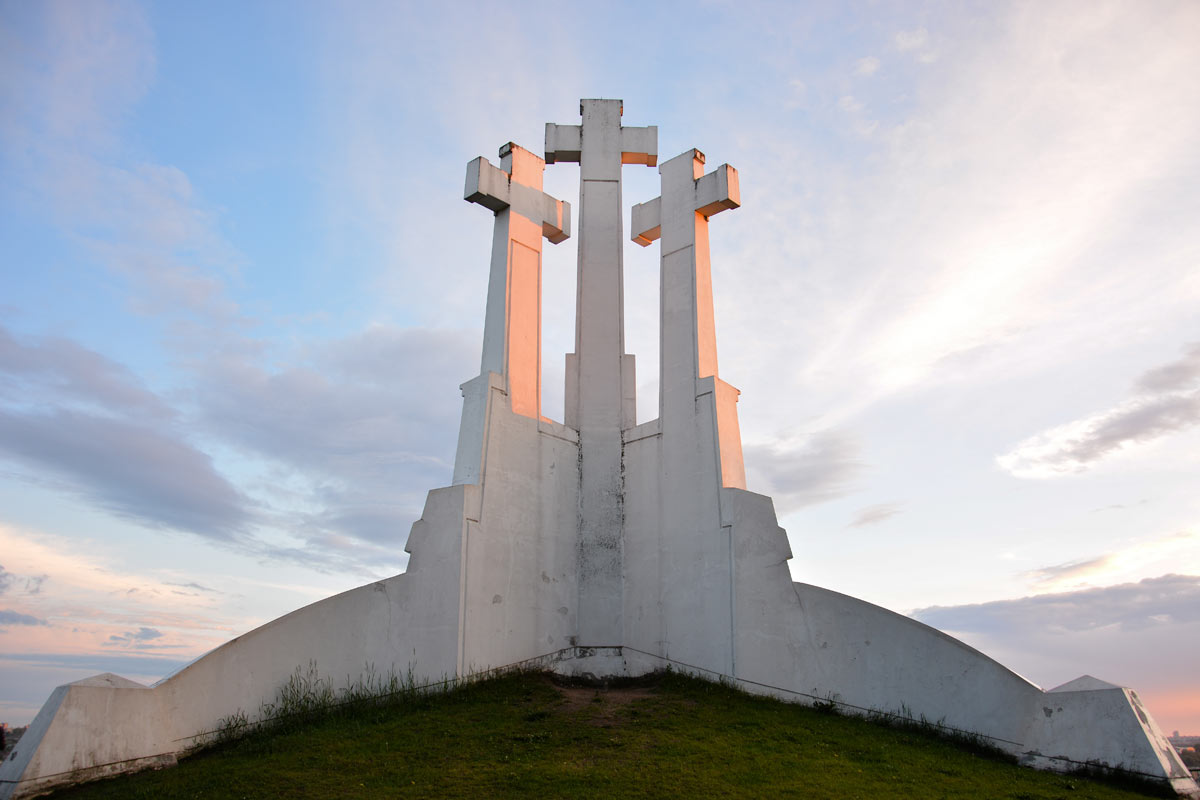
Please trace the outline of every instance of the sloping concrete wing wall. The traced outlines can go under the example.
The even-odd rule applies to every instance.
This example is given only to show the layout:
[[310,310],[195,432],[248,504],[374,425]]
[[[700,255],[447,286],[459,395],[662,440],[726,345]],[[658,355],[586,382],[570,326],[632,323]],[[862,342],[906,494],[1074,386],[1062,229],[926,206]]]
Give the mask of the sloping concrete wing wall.
[[422,518],[412,527],[413,571],[311,604],[228,642],[152,688],[112,676],[100,676],[58,688],[33,723],[28,734],[0,768],[0,798],[27,796],[49,787],[170,761],[201,737],[218,729],[222,719],[242,712],[253,719],[263,704],[275,702],[277,692],[299,668],[312,663],[321,675],[359,677],[370,668],[432,678],[456,675],[459,656],[459,582],[465,510],[478,488],[461,486],[430,491]]
[[[0,798],[25,797],[50,787],[166,763],[221,727],[222,719],[243,712],[253,719],[297,670],[311,664],[320,676],[357,679],[367,673],[409,675],[422,684],[526,661],[575,646],[578,595],[574,539],[578,510],[578,436],[564,425],[513,413],[494,373],[470,384],[488,388],[478,401],[481,483],[431,490],[421,517],[413,526],[406,548],[411,554],[408,572],[313,603],[226,643],[152,688],[108,674],[58,688],[51,696],[14,753],[0,767]],[[593,658],[588,670],[605,672],[621,660]]]

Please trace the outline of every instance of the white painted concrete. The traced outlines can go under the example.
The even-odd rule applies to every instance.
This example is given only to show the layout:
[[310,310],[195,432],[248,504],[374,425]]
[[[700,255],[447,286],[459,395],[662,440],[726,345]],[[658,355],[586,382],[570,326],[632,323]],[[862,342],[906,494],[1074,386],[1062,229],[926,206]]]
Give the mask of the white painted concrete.
[[899,714],[982,735],[1036,767],[1068,770],[1086,762],[1118,767],[1168,781],[1179,793],[1200,798],[1200,790],[1132,691],[1086,676],[1047,692],[961,642],[916,621],[826,589],[791,582],[787,564],[792,555],[769,498],[745,491],[734,389],[718,377],[708,251],[708,218],[739,203],[736,171],[727,166],[703,176],[703,157],[693,149],[661,165],[662,195],[634,209],[633,237],[645,245],[661,238],[663,359],[660,418],[635,425],[633,358],[622,351],[620,164],[656,164],[656,130],[620,126],[621,101],[583,101],[581,126],[547,126],[547,162],[580,161],[582,174],[576,353],[568,355],[566,425],[547,420],[527,401],[541,369],[528,355],[540,322],[529,310],[539,282],[541,239],[562,240],[569,231],[569,207],[541,193],[541,158],[507,145],[499,170],[480,158],[469,166],[466,197],[496,212],[482,373],[463,385],[464,405],[453,487],[432,490],[408,540],[409,571],[308,606],[233,640],[152,688],[107,675],[57,688],[10,758],[0,768],[0,798],[22,797],[59,783],[172,762],[176,754],[238,710],[253,715],[298,668],[313,663],[324,676],[359,676],[369,665],[432,680],[525,662],[576,676],[638,675],[668,666],[734,681],[748,690],[802,702],[835,702],[848,711]]
[[657,128],[624,128],[621,123],[623,107],[621,100],[582,100],[581,107],[582,125],[546,125],[546,162],[579,162],[580,166],[580,202],[575,353],[567,358],[565,423],[579,432],[581,448],[578,542],[579,637],[597,645],[620,645],[622,632],[623,490],[621,430],[634,424],[635,380],[632,357],[624,353],[623,318],[623,256],[621,176],[622,164],[657,164]]

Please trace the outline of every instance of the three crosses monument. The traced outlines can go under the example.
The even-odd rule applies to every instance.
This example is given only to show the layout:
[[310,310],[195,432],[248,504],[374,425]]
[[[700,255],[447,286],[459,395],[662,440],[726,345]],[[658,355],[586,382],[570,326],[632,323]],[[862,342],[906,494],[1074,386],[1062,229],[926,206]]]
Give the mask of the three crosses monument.
[[[1167,782],[1181,794],[1200,798],[1200,789],[1133,691],[1085,676],[1046,692],[960,641],[906,617],[835,592],[791,581],[787,563],[792,553],[769,498],[746,490],[737,412],[738,390],[719,378],[709,254],[708,220],[740,205],[738,173],[727,164],[707,173],[703,154],[693,149],[658,164],[656,127],[624,127],[620,100],[583,100],[580,125],[547,124],[544,159],[511,143],[501,148],[499,167],[480,157],[468,165],[465,198],[495,213],[480,375],[462,384],[463,408],[452,485],[431,491],[405,548],[412,556],[406,573],[314,603],[228,642],[151,688],[107,673],[56,689],[0,772],[0,800],[29,796],[50,786],[165,763],[220,726],[220,719],[269,703],[298,666],[314,662],[325,676],[359,675],[368,664],[435,679],[518,665],[539,665],[569,675],[634,676],[670,666],[792,701],[836,703],[851,711],[908,712],[957,731],[976,733],[1030,765],[1061,770],[1099,763]],[[623,350],[623,166],[659,167],[661,195],[632,207],[632,241],[646,247],[658,240],[661,259],[659,417],[639,424],[635,418],[635,359]],[[543,239],[558,245],[572,235],[570,205],[543,192],[546,165],[578,162],[580,178],[575,352],[567,355],[564,422],[541,415],[541,275]]]

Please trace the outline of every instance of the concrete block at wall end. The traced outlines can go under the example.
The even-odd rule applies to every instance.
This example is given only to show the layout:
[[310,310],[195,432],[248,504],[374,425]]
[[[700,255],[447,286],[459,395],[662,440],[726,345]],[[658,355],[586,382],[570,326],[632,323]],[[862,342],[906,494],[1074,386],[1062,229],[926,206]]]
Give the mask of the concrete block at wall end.
[[32,781],[26,786],[21,786],[19,782],[26,773],[33,775],[39,774],[36,768],[30,771],[29,767],[35,756],[40,753],[42,743],[47,732],[57,716],[69,689],[69,684],[56,688],[30,724],[18,744],[14,746],[5,760],[0,763],[0,800],[7,800],[14,795],[14,790],[21,789],[20,794],[26,794],[35,788]]
[[1091,688],[1072,691],[1053,691],[1044,693],[1030,720],[1023,761],[1033,766],[1041,766],[1063,771],[1086,765],[1123,769],[1151,777],[1190,778],[1190,773],[1171,744],[1146,711],[1133,690],[1096,681],[1108,688]]

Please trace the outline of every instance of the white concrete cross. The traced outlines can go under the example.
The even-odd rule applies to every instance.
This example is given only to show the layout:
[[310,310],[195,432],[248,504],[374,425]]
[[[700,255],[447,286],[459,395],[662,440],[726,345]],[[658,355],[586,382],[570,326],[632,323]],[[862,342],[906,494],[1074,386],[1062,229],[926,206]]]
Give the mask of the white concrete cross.
[[[736,407],[738,390],[719,380],[707,219],[723,210],[740,207],[738,171],[726,164],[705,176],[703,153],[692,148],[660,165],[661,196],[632,208],[632,240],[645,247],[661,237],[661,288],[660,415],[666,436],[671,420],[691,418],[697,397],[709,390],[715,393],[723,486],[746,488]],[[711,377],[711,390],[700,380]]]
[[485,320],[481,373],[496,372],[505,378],[513,413],[540,419],[541,381],[541,281],[542,237],[559,244],[570,236],[570,205],[542,192],[545,160],[510,142],[500,148],[501,167],[493,167],[483,156],[468,163],[464,198],[496,212]]
[[634,358],[624,353],[621,164],[657,164],[657,127],[622,127],[622,101],[586,98],[580,104],[581,125],[546,124],[546,163],[576,162],[580,164],[579,230],[575,353],[567,355],[565,423],[580,434],[579,640],[599,645],[620,641],[623,635],[622,542],[623,520],[619,501],[622,491],[622,430],[634,426],[636,404]]
[[657,165],[657,127],[622,127],[623,104],[621,100],[585,99],[580,103],[581,125],[546,124],[545,163],[576,162],[580,164],[580,224],[575,352],[568,362],[566,423],[577,429],[602,428],[614,430],[632,426],[635,402],[631,357],[624,354],[621,165],[627,164]]

